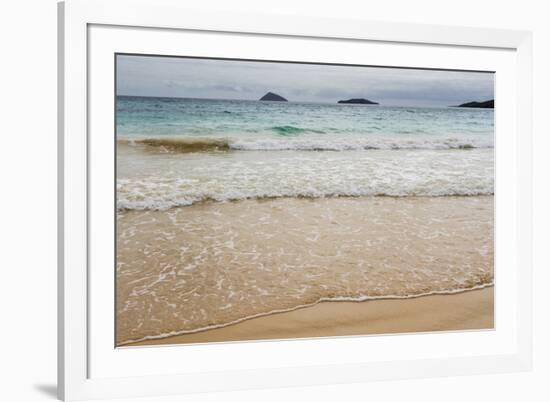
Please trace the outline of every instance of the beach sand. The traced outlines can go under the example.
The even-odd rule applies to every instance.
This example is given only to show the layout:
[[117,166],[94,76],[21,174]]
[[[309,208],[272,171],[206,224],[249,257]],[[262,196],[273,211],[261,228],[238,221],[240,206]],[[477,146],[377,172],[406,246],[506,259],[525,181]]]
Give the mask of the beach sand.
[[494,328],[494,286],[456,294],[425,296],[409,299],[376,300],[361,302],[323,302],[313,306],[289,312],[251,319],[234,325],[192,334],[179,335],[160,339],[142,341],[127,345],[133,346],[255,340],[322,337],[419,332],[488,329]]
[[482,291],[390,300],[389,297],[407,297],[426,294],[449,293],[490,285],[493,280],[493,196],[471,197],[355,197],[311,199],[286,198],[222,203],[210,202],[166,210],[128,211],[119,213],[117,224],[117,345],[128,345],[144,339],[165,338],[154,343],[197,342],[423,331],[488,328],[492,326],[492,287]]

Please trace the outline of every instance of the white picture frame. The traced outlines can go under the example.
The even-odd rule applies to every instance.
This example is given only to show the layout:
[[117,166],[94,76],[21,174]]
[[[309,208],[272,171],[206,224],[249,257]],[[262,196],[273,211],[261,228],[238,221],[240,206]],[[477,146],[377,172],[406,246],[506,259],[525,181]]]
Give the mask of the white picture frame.
[[[185,8],[184,2],[174,0],[69,0],[59,4],[59,249],[58,390],[60,398],[66,400],[155,396],[186,393],[365,381],[530,370],[532,357],[531,324],[531,230],[532,224],[531,191],[531,59],[532,38],[529,32],[488,29],[372,22],[357,20],[326,20],[295,16],[220,14]],[[110,298],[101,305],[93,294],[111,289],[91,267],[97,249],[90,250],[90,241],[105,233],[90,214],[97,204],[97,191],[90,191],[99,174],[108,177],[112,164],[105,164],[101,170],[95,160],[110,158],[108,152],[90,152],[95,144],[94,130],[109,120],[109,115],[96,112],[92,105],[101,104],[102,86],[102,62],[116,52],[131,49],[154,53],[156,43],[165,43],[156,53],[172,55],[183,38],[199,40],[201,35],[217,36],[254,49],[267,42],[273,50],[285,48],[279,44],[303,41],[341,47],[344,59],[346,46],[370,46],[389,63],[403,63],[383,49],[414,48],[415,54],[427,54],[424,60],[409,60],[419,67],[485,66],[502,72],[505,82],[496,86],[497,104],[502,98],[502,112],[495,122],[502,138],[497,137],[497,165],[506,166],[506,175],[497,175],[498,192],[509,195],[507,203],[497,204],[496,224],[497,252],[496,258],[497,278],[496,329],[489,333],[446,333],[435,335],[414,335],[272,342],[251,342],[213,346],[194,345],[115,351],[109,320],[102,314],[109,306]],[[361,352],[351,356],[350,350],[404,350],[408,345],[416,354],[366,358]],[[170,356],[189,356],[189,361],[205,356],[199,369],[178,369],[178,359]],[[153,368],[163,361],[164,371],[140,370],[138,362]],[[339,359],[334,356],[318,357],[327,348],[341,354]],[[224,364],[208,356],[225,354]],[[444,352],[451,343],[456,347],[452,354]],[[231,356],[241,356],[239,365],[232,363]],[[223,56],[239,57],[227,49]],[[203,46],[205,55],[215,50]],[[402,60],[408,52],[399,52]],[[266,49],[261,57],[269,58]]]

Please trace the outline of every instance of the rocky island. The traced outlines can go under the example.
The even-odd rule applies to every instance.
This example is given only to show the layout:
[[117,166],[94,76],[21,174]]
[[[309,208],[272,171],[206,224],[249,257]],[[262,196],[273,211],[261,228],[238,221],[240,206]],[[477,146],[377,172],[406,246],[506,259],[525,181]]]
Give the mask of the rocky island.
[[272,92],[268,92],[268,93],[263,96],[263,97],[258,100],[262,101],[278,101],[287,102],[287,99],[277,94]]
[[455,107],[481,108],[494,108],[494,99],[490,100],[480,102],[474,101],[461,104]]
[[376,105],[380,104],[378,102],[374,102],[364,98],[351,98],[353,99],[343,100],[339,100],[338,103],[341,104],[361,104]]

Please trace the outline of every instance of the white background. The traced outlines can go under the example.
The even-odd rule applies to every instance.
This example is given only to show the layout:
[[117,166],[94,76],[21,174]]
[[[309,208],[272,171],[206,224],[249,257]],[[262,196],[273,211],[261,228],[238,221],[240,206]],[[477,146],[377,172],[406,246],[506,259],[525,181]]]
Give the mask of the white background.
[[[56,375],[56,6],[55,0],[21,0],[16,2],[3,2],[1,7],[0,40],[2,52],[0,63],[0,273],[0,401],[41,401],[54,399]],[[545,2],[533,0],[510,2],[490,0],[433,1],[429,0],[341,1],[299,0],[256,1],[250,0],[213,1],[201,0],[200,5],[214,11],[259,12],[403,22],[431,23],[470,26],[527,29],[534,31],[535,241],[535,295],[535,350],[534,371],[530,373],[361,384],[198,395],[185,397],[154,399],[161,401],[251,401],[312,400],[321,401],[352,400],[461,401],[479,399],[545,401],[549,399],[548,381],[550,377],[550,287],[549,259],[545,251],[549,245],[550,165],[550,132],[546,116],[549,112],[550,33]]]

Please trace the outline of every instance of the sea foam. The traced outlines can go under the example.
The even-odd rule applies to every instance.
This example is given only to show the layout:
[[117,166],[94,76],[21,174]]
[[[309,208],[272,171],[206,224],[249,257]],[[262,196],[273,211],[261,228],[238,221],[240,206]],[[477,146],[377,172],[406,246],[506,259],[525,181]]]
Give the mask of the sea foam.
[[118,159],[117,202],[118,209],[166,209],[208,201],[222,202],[239,200],[290,197],[312,198],[378,196],[465,196],[494,194],[493,148],[479,148],[466,151],[458,150],[379,150],[336,152],[283,151],[279,152],[248,151],[244,153],[208,154],[150,154],[146,152],[128,155],[121,152]]

